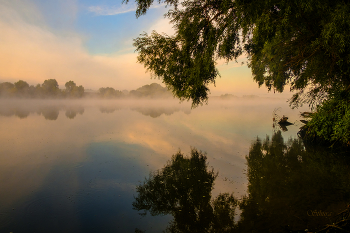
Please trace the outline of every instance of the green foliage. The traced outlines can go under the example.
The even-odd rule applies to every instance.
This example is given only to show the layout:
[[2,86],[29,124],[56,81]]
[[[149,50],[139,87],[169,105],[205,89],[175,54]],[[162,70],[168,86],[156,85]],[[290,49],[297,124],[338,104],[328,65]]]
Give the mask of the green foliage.
[[318,107],[316,112],[312,114],[311,119],[305,127],[306,135],[306,139],[311,140],[325,140],[334,144],[346,145],[350,146],[350,93],[344,92],[327,100],[320,106]]
[[29,89],[29,84],[26,82],[22,80],[17,81],[19,82],[14,83],[14,88],[18,90],[18,91],[22,91],[26,89]]
[[108,87],[104,88],[103,87],[99,89],[99,96],[103,98],[111,98],[122,97],[124,95],[121,91],[117,90],[113,89],[115,88]]
[[85,89],[84,88],[81,84],[80,86],[75,87],[73,90],[71,95],[74,97],[78,98],[83,97]]
[[65,85],[66,89],[66,93],[71,93],[74,89],[76,86],[75,82],[73,81],[68,81],[68,83],[67,81]]
[[[175,95],[181,99],[192,99],[194,104],[198,104],[206,100],[208,89],[207,85],[213,83],[218,73],[215,67],[214,61],[211,59],[212,53],[202,54],[206,50],[200,49],[196,51],[190,51],[190,44],[184,44],[178,43],[178,39],[158,34],[154,31],[149,38],[146,33],[140,38],[136,39],[134,44],[139,52],[138,60],[140,63],[144,63],[148,70],[152,71],[156,77],[161,77],[166,85]],[[202,53],[199,50],[202,50]]]
[[[181,99],[191,99],[195,106],[207,100],[209,91],[208,85],[214,83],[219,74],[215,66],[217,59],[235,60],[240,55],[247,54],[254,79],[260,86],[264,85],[270,90],[282,92],[286,86],[297,92],[291,100],[291,104],[295,106],[305,103],[313,105],[321,103],[328,95],[346,89],[350,84],[350,54],[350,41],[347,37],[350,33],[350,6],[348,1],[316,0],[307,1],[297,0],[272,1],[218,0],[209,1],[201,0],[161,0],[157,2],[166,4],[171,7],[166,16],[171,20],[176,33],[172,36],[155,32],[150,35],[145,33],[133,41],[139,54],[138,59],[156,77],[160,78],[175,95]],[[136,0],[138,7],[136,13],[137,18],[146,13],[154,1],[150,0]]]
[[17,81],[13,84],[8,82],[0,83],[0,97],[4,97],[37,98],[61,98],[66,97],[79,98],[84,96],[84,91],[85,91],[83,86],[78,86],[72,81],[70,81],[65,84],[66,90],[60,90],[58,83],[55,79],[49,79],[44,81],[42,85],[38,84],[36,86],[30,85],[26,82],[22,80]]
[[[58,98],[81,98],[85,96],[85,88],[81,85],[78,87],[74,81],[69,81],[65,83],[65,89],[60,91],[58,83],[55,79],[48,79],[43,82],[43,84],[37,84],[36,86],[30,85],[26,82],[22,80],[14,83],[15,84],[8,82],[0,83],[0,97],[13,98]],[[124,93],[111,87],[103,87],[99,88],[98,93],[90,93],[90,97],[98,97],[111,99],[114,98],[132,97],[141,98],[171,98],[172,96],[171,92],[167,88],[160,85],[156,83],[151,83],[153,84],[143,86],[135,90],[133,90],[128,93]]]
[[135,90],[130,91],[129,96],[133,97],[142,98],[168,98],[172,96],[168,89],[156,83],[153,83],[149,85],[145,85]]
[[77,86],[73,81],[68,81],[65,85],[66,88],[65,92],[67,96],[67,97],[71,97],[78,98],[83,96],[84,94],[84,87],[80,85],[81,86]]
[[11,95],[14,91],[14,86],[15,88],[14,84],[13,84],[9,82],[3,82],[5,83],[0,83],[0,96],[2,97],[6,97],[11,96]]
[[56,96],[58,94],[59,90],[59,86],[56,80],[54,79],[48,79],[43,82],[42,86],[41,86],[43,91],[45,95],[50,96]]

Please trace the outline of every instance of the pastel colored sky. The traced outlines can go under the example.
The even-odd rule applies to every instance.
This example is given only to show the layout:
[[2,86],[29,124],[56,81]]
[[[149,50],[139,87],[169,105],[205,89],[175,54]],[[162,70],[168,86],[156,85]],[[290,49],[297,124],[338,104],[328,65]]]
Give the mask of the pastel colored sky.
[[[144,31],[149,33],[153,30],[169,34],[173,32],[172,25],[162,15],[170,9],[158,4],[154,5],[145,16],[136,19],[135,13],[136,5],[132,0],[126,5],[119,0],[0,0],[0,82],[24,80],[33,86],[47,79],[56,79],[62,88],[68,80],[73,80],[78,85],[82,85],[87,89],[96,89],[109,86],[119,90],[131,90],[153,82],[161,83],[161,80],[150,79],[150,75],[141,64],[136,63],[136,54],[132,45],[134,39]],[[259,88],[252,78],[250,69],[234,62],[227,64],[219,61],[218,66],[221,76],[216,82],[216,87],[211,86],[211,93],[215,95],[229,93],[238,95],[247,94],[267,94],[267,89],[263,87]]]

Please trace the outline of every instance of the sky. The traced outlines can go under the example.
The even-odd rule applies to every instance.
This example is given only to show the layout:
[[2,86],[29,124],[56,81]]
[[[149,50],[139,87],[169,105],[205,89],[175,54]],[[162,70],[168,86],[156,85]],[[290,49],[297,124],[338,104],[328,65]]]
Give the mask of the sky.
[[[157,3],[143,16],[136,18],[135,13],[136,6],[134,1],[130,0],[129,4],[122,4],[122,0],[0,0],[0,82],[16,82],[21,79],[32,85],[40,84],[47,79],[56,79],[59,85],[63,88],[65,83],[71,80],[87,89],[96,90],[101,87],[112,87],[118,90],[131,90],[154,82],[162,84],[161,80],[151,79],[151,75],[141,64],[137,63],[137,54],[132,44],[134,39],[144,32],[151,33],[153,29],[159,33],[163,32],[171,35],[174,31],[168,19],[163,16],[170,9]],[[268,93],[265,87],[258,88],[258,84],[253,81],[250,69],[240,63],[244,58],[243,56],[238,63],[234,62],[227,63],[219,61],[217,66],[221,75],[210,88],[212,95],[218,95],[227,93],[236,95],[253,94],[260,94],[264,95]]]

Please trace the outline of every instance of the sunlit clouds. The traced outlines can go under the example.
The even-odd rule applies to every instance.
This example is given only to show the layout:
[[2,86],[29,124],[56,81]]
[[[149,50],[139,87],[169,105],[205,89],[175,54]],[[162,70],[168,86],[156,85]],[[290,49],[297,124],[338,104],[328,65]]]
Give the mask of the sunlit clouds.
[[26,80],[32,84],[41,83],[46,79],[52,78],[57,80],[62,85],[71,79],[87,88],[91,88],[105,86],[110,86],[120,88],[135,88],[149,83],[149,75],[146,75],[142,65],[136,63],[136,54],[110,55],[91,55],[86,52],[82,46],[82,42],[81,38],[72,36],[65,37],[56,35],[49,31],[33,26],[16,24],[15,28],[0,23],[3,32],[5,32],[0,45],[1,60],[0,65],[0,75],[2,80],[16,81],[20,79]]

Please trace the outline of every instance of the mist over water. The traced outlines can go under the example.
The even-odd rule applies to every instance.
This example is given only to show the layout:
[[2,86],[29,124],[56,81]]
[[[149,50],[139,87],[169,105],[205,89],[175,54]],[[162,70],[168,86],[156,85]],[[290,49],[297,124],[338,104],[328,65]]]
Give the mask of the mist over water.
[[211,194],[214,199],[221,193],[232,193],[237,200],[248,194],[247,165],[246,159],[252,144],[258,137],[262,139],[279,131],[278,126],[273,127],[272,119],[274,111],[281,115],[288,116],[290,121],[295,124],[288,127],[288,131],[282,132],[283,139],[295,138],[300,126],[298,114],[308,108],[291,110],[285,99],[253,98],[236,98],[227,100],[213,99],[206,105],[191,109],[191,104],[172,99],[160,100],[95,100],[91,99],[67,100],[0,100],[0,143],[0,176],[2,187],[0,191],[0,230],[6,232],[133,232],[136,228],[150,232],[162,232],[173,218],[169,215],[154,217],[149,215],[141,216],[133,208],[132,204],[137,193],[135,188],[141,184],[150,173],[158,170],[165,166],[174,154],[180,151],[186,155],[190,154],[191,148],[195,148],[206,154],[208,166],[218,173]]

